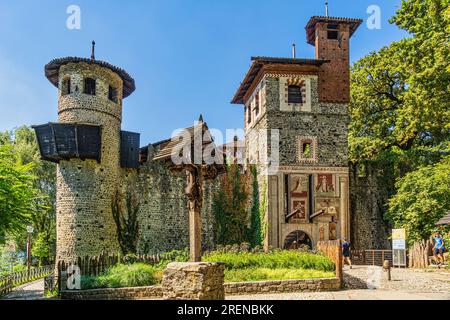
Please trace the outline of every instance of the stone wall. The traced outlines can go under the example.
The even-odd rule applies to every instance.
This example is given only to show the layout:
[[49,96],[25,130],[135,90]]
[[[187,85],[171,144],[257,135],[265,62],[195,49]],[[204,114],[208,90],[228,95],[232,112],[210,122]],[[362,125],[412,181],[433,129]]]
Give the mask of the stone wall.
[[358,165],[352,165],[350,173],[350,196],[351,218],[351,241],[353,249],[391,249],[391,244],[388,238],[390,234],[388,222],[384,218],[389,197],[389,192],[392,188],[394,182],[389,183],[383,175],[382,168],[373,165],[364,167],[358,171]]
[[340,290],[340,281],[336,278],[319,278],[317,279],[293,280],[265,281],[255,282],[225,283],[225,293],[228,295],[236,295],[259,294],[279,293],[298,292],[308,292],[331,291]]
[[87,290],[83,290],[61,291],[61,299],[70,300],[127,300],[150,299],[161,299],[163,295],[162,286],[149,286],[147,287],[121,288],[108,288]]
[[[139,170],[122,169],[122,184],[121,188],[123,194],[131,193],[139,204],[138,220],[139,224],[139,233],[138,252],[142,254],[151,254],[183,249],[189,246],[189,218],[187,206],[188,201],[185,195],[186,177],[184,172],[172,173],[163,162],[152,160],[158,146],[149,145],[148,161],[140,166]],[[212,202],[214,190],[218,187],[219,179],[212,181],[206,181],[204,187],[204,200],[202,210],[202,245],[204,250],[210,250],[214,248],[214,218],[212,210]]]

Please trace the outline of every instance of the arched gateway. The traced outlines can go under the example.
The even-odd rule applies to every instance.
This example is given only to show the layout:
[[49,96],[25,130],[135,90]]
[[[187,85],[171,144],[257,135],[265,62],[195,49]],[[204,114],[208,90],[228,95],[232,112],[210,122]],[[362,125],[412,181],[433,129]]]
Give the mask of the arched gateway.
[[302,246],[307,245],[311,250],[312,248],[312,243],[311,239],[308,234],[303,231],[297,230],[298,231],[291,232],[286,238],[284,244],[284,249],[297,249]]

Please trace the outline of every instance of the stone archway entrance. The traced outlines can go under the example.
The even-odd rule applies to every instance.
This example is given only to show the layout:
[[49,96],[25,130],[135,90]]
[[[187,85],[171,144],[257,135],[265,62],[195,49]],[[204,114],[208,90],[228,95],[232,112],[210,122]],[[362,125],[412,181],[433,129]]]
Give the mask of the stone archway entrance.
[[303,231],[297,230],[298,231],[291,232],[286,238],[284,244],[284,249],[297,249],[302,246],[308,246],[311,250],[312,248],[312,241],[308,234]]

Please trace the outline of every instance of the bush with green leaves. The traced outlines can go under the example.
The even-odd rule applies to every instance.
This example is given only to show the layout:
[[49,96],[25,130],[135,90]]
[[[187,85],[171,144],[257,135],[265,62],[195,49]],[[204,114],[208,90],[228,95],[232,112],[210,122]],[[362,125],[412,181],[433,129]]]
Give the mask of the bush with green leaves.
[[135,287],[144,286],[148,286],[158,284],[162,278],[162,269],[158,268],[158,267],[142,263],[136,263],[132,264],[119,264],[112,267],[107,270],[102,274],[98,276],[81,276],[81,289],[106,288]]

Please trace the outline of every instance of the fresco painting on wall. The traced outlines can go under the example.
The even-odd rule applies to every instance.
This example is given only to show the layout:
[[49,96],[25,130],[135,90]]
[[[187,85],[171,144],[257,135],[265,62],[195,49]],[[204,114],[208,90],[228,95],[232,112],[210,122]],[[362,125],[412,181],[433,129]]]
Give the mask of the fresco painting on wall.
[[302,222],[306,219],[307,214],[308,188],[308,177],[301,175],[292,175],[290,181],[290,213],[296,213],[292,216],[290,221],[291,223]]
[[339,195],[339,191],[336,187],[336,178],[334,174],[317,174],[316,176],[315,185],[315,189],[317,196],[337,196]]

